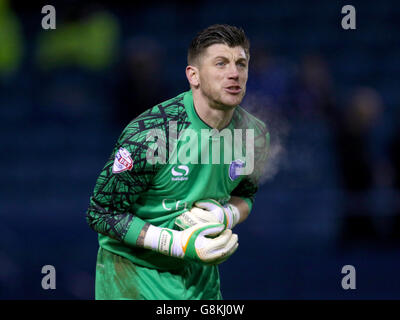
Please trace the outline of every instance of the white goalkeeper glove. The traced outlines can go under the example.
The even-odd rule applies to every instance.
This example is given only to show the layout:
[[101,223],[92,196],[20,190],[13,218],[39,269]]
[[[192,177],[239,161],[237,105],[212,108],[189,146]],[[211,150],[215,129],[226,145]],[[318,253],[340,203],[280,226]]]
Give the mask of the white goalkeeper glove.
[[232,204],[228,203],[223,206],[217,201],[212,199],[204,199],[206,200],[201,200],[194,203],[194,207],[190,210],[186,211],[176,218],[175,222],[180,228],[185,229],[200,223],[210,222],[221,223],[225,226],[225,229],[231,229],[237,224],[240,219],[240,212],[238,208]]
[[162,228],[151,225],[147,231],[144,240],[144,247],[161,253],[166,255],[198,262],[202,262],[206,264],[218,264],[224,261],[235,252],[238,246],[238,238],[236,234],[232,234],[232,230],[224,230],[224,225],[217,223],[201,223],[182,231],[175,230],[166,228]]

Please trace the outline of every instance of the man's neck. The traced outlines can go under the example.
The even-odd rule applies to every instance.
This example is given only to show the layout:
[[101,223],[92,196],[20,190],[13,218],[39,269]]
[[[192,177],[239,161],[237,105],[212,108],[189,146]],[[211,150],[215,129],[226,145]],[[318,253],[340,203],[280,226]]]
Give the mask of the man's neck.
[[231,108],[223,109],[214,108],[210,105],[208,101],[200,92],[196,91],[192,91],[193,93],[193,97],[194,107],[200,119],[212,128],[220,130],[228,126],[232,118],[235,108]]

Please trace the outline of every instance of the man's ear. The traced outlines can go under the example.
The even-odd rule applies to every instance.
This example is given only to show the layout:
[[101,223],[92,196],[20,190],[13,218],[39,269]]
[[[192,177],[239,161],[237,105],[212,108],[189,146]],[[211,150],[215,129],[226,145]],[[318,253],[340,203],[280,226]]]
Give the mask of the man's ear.
[[198,87],[199,83],[200,85],[199,76],[199,71],[197,67],[190,65],[189,64],[186,68],[186,76],[191,86]]

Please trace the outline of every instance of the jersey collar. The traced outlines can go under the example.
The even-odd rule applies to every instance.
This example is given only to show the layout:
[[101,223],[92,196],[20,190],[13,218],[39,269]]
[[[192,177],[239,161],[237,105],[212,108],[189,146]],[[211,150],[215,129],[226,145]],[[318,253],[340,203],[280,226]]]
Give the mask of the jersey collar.
[[[185,93],[184,99],[184,103],[189,119],[189,120],[196,129],[209,129],[209,130],[213,129],[213,128],[204,122],[199,116],[194,106],[192,90],[190,90]],[[233,116],[229,124],[226,128],[232,129],[233,127],[233,120],[234,116]]]

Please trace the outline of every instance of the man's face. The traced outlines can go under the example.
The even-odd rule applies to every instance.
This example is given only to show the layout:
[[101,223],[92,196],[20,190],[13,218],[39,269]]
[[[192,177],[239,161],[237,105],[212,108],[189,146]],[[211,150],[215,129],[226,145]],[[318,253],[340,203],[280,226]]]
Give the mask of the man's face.
[[248,64],[249,60],[243,48],[239,46],[232,48],[224,44],[215,44],[207,47],[199,60],[199,87],[202,93],[208,100],[210,107],[214,108],[225,109],[234,107],[241,103],[246,91],[246,85],[248,77]]

